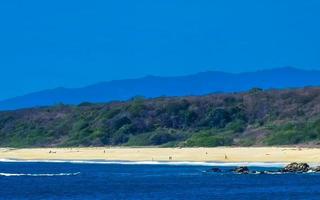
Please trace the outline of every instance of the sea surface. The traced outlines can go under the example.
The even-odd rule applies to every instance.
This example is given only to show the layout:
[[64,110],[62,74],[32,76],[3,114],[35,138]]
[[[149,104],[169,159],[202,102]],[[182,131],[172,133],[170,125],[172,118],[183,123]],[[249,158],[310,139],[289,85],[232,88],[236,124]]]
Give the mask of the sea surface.
[[[112,163],[96,162],[23,162],[2,161],[0,164],[0,199],[82,199],[86,200],[97,199],[159,199],[163,200],[170,199],[194,199],[198,200],[205,199],[250,199],[254,200],[259,199],[320,199],[320,175],[316,174],[262,174],[240,175],[227,172],[223,173],[208,173],[205,171],[216,165],[225,170],[234,168],[222,163],[175,163],[171,164],[163,163],[126,163],[116,162]],[[251,169],[264,170],[277,169],[279,164],[257,164],[250,167]],[[240,165],[236,163],[233,165]]]

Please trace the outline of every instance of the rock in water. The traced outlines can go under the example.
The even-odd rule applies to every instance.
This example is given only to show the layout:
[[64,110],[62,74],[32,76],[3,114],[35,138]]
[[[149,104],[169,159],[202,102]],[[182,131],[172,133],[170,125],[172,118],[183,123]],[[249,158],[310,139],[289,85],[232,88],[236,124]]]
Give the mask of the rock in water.
[[311,169],[312,172],[316,172],[319,173],[320,171],[320,166],[316,166],[318,167],[312,168]]
[[286,166],[282,171],[285,172],[307,172],[311,169],[309,165],[306,163],[299,163],[293,162],[295,163],[291,163]]
[[233,172],[241,174],[248,174],[249,172],[249,168],[245,166],[240,166],[242,167],[238,167],[234,169],[233,168]]
[[206,171],[208,172],[212,172],[217,173],[222,172],[222,170],[218,168],[212,168]]

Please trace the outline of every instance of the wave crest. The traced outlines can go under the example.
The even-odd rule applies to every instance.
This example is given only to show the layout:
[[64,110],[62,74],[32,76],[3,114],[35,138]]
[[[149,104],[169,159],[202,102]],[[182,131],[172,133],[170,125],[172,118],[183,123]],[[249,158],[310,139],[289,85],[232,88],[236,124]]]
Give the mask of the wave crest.
[[80,174],[80,172],[75,172],[77,173],[64,173],[48,174],[36,174],[20,173],[0,173],[0,176],[4,176],[8,177],[13,176],[25,176],[40,177],[38,176],[42,177],[46,177],[59,176],[75,176]]
[[281,162],[205,162],[183,161],[172,161],[168,162],[164,161],[117,161],[95,160],[20,160],[4,159],[0,159],[0,162],[26,162],[53,163],[63,163],[84,164],[110,164],[131,165],[171,165],[192,166],[222,166],[220,167],[227,166],[238,166],[259,167],[283,167],[289,163]]

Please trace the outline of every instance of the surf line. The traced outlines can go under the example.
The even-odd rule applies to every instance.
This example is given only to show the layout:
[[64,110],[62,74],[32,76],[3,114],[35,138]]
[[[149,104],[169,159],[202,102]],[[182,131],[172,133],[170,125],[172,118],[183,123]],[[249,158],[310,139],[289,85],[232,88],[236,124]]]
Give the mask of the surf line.
[[0,159],[0,162],[22,162],[43,163],[62,163],[83,164],[109,164],[130,165],[171,165],[192,166],[227,166],[225,167],[232,166],[241,166],[262,167],[283,167],[289,163],[282,162],[284,163],[278,162],[202,162],[182,161],[176,162],[172,161],[168,162],[164,161],[115,161],[93,160],[22,160],[4,159]]
[[75,176],[80,174],[80,172],[75,172],[77,173],[64,173],[48,174],[38,174],[22,173],[0,173],[0,176],[8,176],[6,177],[15,176],[28,176],[39,177],[43,177],[48,176],[46,177],[59,176]]

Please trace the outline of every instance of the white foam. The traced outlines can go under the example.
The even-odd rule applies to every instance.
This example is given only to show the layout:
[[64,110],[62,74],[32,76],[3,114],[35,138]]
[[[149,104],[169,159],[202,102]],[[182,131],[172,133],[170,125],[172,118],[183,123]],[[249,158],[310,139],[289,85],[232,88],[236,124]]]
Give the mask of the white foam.
[[8,176],[6,177],[13,176],[27,176],[40,177],[38,176],[42,177],[45,176],[49,177],[56,176],[75,176],[80,174],[80,172],[76,172],[78,173],[65,173],[49,174],[32,174],[16,173],[0,173],[0,176]]
[[0,162],[35,162],[56,163],[65,163],[86,164],[111,164],[132,165],[171,165],[192,166],[241,166],[262,167],[283,167],[289,163],[273,162],[189,162],[183,161],[179,162],[149,161],[103,161],[97,160],[99,161],[91,160],[20,160],[4,159],[0,159]]

